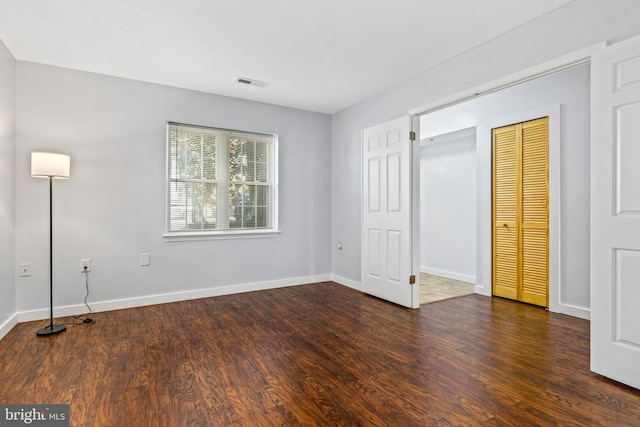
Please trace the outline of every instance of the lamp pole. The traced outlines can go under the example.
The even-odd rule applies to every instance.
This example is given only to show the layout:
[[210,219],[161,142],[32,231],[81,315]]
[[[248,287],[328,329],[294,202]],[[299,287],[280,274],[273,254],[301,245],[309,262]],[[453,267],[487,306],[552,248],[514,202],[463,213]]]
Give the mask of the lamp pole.
[[43,336],[56,334],[66,330],[66,325],[62,324],[53,325],[53,320],[53,225],[52,190],[53,176],[49,176],[49,224],[49,247],[50,269],[50,324],[47,326],[37,331],[37,336]]

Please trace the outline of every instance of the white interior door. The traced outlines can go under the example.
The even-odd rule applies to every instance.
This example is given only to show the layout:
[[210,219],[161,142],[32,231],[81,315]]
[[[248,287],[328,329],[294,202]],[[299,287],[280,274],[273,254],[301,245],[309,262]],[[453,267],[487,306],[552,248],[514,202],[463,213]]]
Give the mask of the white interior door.
[[598,51],[592,57],[592,130],[591,153],[591,367],[593,371],[636,388],[640,388],[640,37],[635,37]]
[[407,116],[364,130],[362,135],[363,171],[362,213],[361,284],[364,292],[406,307],[419,308],[419,286],[416,282],[418,249],[414,236],[416,217],[412,211],[417,208],[413,189],[417,182],[417,169],[414,164],[417,160],[417,138],[411,139],[411,132],[415,119]]

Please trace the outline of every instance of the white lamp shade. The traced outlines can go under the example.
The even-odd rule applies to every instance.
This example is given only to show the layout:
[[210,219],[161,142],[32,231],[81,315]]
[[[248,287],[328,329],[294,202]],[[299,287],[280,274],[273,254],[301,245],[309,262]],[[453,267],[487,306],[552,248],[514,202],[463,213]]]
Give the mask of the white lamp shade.
[[31,176],[38,178],[58,178],[65,179],[70,178],[70,156],[62,154],[39,152],[31,152]]

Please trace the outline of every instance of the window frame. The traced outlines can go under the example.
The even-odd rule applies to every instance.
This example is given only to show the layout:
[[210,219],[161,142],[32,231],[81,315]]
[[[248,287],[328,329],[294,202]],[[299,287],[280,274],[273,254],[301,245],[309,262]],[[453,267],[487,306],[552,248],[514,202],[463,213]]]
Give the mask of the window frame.
[[[281,233],[278,227],[278,134],[221,128],[173,122],[166,122],[165,149],[165,223],[163,237],[164,241],[179,241],[198,240],[276,237]],[[180,230],[174,231],[170,230],[171,176],[171,135],[172,127],[192,128],[194,131],[201,130],[208,133],[217,133],[236,136],[267,137],[271,139],[271,149],[267,151],[270,161],[267,166],[267,175],[272,178],[268,184],[269,192],[269,216],[271,220],[270,226],[265,228],[236,228]],[[225,180],[229,188],[235,182],[227,175]],[[216,142],[216,160],[219,146]],[[220,177],[216,177],[216,181],[221,181]]]

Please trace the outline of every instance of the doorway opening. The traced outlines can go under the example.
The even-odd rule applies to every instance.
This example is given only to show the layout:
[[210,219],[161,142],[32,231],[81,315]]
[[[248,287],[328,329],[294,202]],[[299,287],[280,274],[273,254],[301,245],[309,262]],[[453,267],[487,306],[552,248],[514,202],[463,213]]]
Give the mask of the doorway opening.
[[421,135],[420,148],[420,219],[419,223],[420,271],[420,304],[428,303],[473,294],[476,283],[477,209],[476,127],[469,128],[438,135]]
[[438,110],[428,112],[420,116],[420,140],[464,129],[475,128],[476,144],[476,243],[475,247],[476,275],[475,293],[491,297],[493,281],[492,218],[492,129],[545,117],[548,117],[548,177],[549,181],[548,218],[548,307],[550,311],[588,318],[589,291],[588,287],[589,243],[589,207],[589,150],[584,149],[589,140],[589,99],[589,64],[580,64],[533,79]]

